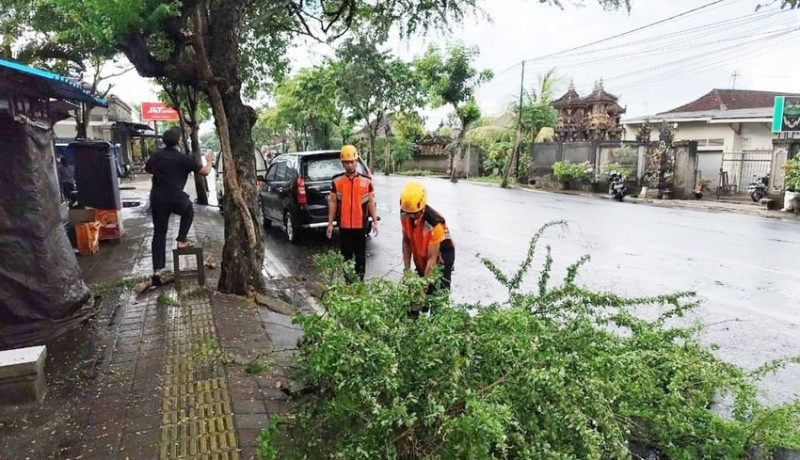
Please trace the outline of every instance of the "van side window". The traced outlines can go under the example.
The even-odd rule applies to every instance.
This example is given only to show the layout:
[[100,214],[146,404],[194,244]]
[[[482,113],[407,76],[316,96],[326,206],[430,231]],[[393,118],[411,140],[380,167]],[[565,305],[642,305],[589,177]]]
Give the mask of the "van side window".
[[278,182],[286,181],[288,179],[287,170],[287,166],[285,161],[281,161],[276,164],[277,170],[275,177],[275,181]]
[[276,177],[277,165],[278,164],[273,164],[269,169],[267,174],[265,180],[270,182],[274,181]]

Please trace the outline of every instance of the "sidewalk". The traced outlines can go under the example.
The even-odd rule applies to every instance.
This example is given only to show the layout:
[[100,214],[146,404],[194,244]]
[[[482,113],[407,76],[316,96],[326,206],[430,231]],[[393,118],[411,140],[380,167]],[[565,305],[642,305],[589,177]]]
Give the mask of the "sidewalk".
[[[150,247],[152,226],[147,207],[149,176],[140,181],[123,183],[122,201],[139,201],[141,206],[123,209],[125,236],[118,242],[104,242],[98,255],[78,258],[85,280],[101,296],[96,317],[77,331],[48,343],[47,379],[49,392],[42,404],[0,409],[0,459],[212,459],[255,459],[258,433],[268,425],[270,416],[291,410],[291,403],[281,389],[289,386],[287,362],[302,331],[290,322],[293,311],[312,311],[297,282],[278,279],[270,281],[271,295],[260,300],[271,305],[276,312],[240,297],[215,294],[224,237],[222,217],[217,208],[195,206],[195,218],[190,237],[203,247],[205,260],[217,262],[216,270],[206,269],[207,286],[185,283],[179,293],[172,284],[138,295],[131,289],[138,279],[151,274]],[[168,240],[167,270],[171,270],[171,244],[177,231],[177,215],[172,218]]]
[[[624,201],[628,202],[668,208],[680,208],[711,212],[730,212],[776,219],[784,219],[800,221],[800,217],[797,213],[785,212],[778,210],[766,210],[760,204],[748,202],[741,202],[719,201],[711,197],[698,200],[687,200],[671,199],[667,200],[653,199],[643,199],[632,196],[627,196]],[[517,185],[513,185],[514,188],[534,193],[544,193],[580,196],[602,199],[613,199],[608,193],[593,193],[580,191],[541,189]],[[491,183],[466,179],[461,179],[462,181],[477,185],[492,187],[497,187],[498,185]]]

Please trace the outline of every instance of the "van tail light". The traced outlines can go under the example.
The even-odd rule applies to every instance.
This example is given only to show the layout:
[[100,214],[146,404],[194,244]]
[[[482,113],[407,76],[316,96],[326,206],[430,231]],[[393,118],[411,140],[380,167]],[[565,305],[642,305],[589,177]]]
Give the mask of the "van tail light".
[[298,177],[296,182],[297,188],[297,200],[298,204],[303,205],[307,205],[307,197],[305,183],[304,179],[302,177]]

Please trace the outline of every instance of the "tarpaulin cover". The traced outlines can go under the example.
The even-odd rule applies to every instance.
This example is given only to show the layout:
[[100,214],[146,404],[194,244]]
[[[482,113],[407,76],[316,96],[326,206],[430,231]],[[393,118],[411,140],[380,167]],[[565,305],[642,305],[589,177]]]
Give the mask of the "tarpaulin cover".
[[59,208],[60,196],[53,160],[53,144],[50,132],[28,124],[18,123],[3,113],[0,117],[0,158],[4,159],[0,171],[0,349],[41,343],[69,329],[87,318],[93,311],[89,290],[81,278],[76,258],[63,227]]

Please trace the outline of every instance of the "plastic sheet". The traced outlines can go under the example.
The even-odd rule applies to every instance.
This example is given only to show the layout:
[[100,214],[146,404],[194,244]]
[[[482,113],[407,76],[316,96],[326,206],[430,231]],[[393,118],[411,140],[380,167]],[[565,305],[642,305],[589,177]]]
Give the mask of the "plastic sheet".
[[89,290],[81,278],[77,260],[62,225],[59,188],[56,174],[51,133],[39,127],[15,121],[3,113],[0,117],[0,157],[4,160],[0,171],[0,349],[41,343],[68,330],[83,321],[94,312]]

